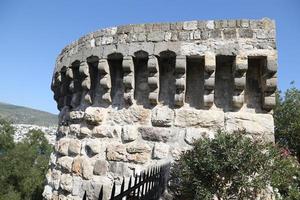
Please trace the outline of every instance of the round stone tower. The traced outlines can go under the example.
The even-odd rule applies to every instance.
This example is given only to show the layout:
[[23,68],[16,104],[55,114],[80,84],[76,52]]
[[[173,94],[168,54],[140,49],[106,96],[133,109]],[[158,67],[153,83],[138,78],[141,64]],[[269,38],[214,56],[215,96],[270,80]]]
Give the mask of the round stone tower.
[[217,130],[221,129],[231,132],[242,130],[255,140],[274,141],[274,129],[272,109],[275,104],[275,96],[277,77],[277,54],[275,40],[275,23],[269,19],[255,20],[188,21],[184,22],[129,25],[100,30],[86,35],[64,48],[57,59],[51,87],[60,112],[55,150],[52,154],[45,189],[43,194],[46,199],[82,199],[85,190],[90,199],[96,198],[102,185],[104,186],[104,196],[108,197],[113,182],[141,171],[151,166],[178,159],[180,153],[191,148],[194,140],[207,137],[213,138]]

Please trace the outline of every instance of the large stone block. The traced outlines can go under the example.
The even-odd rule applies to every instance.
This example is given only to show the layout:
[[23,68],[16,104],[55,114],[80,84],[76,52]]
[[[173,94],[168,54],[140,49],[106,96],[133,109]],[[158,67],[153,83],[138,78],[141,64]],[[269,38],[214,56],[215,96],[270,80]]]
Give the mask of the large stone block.
[[58,157],[57,164],[58,166],[62,168],[62,169],[67,171],[70,172],[71,172],[72,168],[73,159],[72,157],[64,156],[59,158]]
[[127,145],[126,149],[128,153],[132,154],[137,153],[147,153],[151,152],[151,149],[149,145],[143,142],[144,143],[140,143],[134,142],[136,143],[131,143],[128,145]]
[[255,139],[262,139],[267,142],[274,142],[274,120],[272,115],[270,114],[244,113],[246,112],[237,112],[235,113],[231,112],[225,114],[225,130],[229,132],[240,131],[244,131]]
[[106,115],[106,109],[97,107],[88,107],[85,111],[84,118],[87,123],[94,125],[100,124],[102,122]]
[[107,148],[107,152],[106,154],[107,160],[112,161],[126,161],[127,159],[127,154],[126,147],[124,145],[120,144],[110,144]]
[[175,126],[182,127],[201,127],[205,128],[218,129],[223,127],[224,125],[224,114],[222,111],[218,111],[208,110],[210,111],[205,110],[185,109],[178,109],[180,110],[176,110],[175,117]]
[[159,141],[166,142],[173,138],[174,136],[174,132],[172,132],[170,128],[166,128],[150,127],[139,127],[138,131],[139,131],[141,135],[144,140],[153,141]]
[[68,153],[71,155],[76,155],[80,154],[81,148],[81,144],[80,140],[76,139],[70,139],[68,150]]
[[164,143],[155,143],[153,151],[153,158],[156,159],[163,159],[168,157],[169,151],[169,145],[168,145]]
[[134,126],[130,125],[128,126],[124,126],[122,129],[122,138],[123,142],[131,142],[137,139],[138,135],[137,128]]
[[60,187],[63,191],[64,190],[68,192],[72,192],[72,176],[69,174],[62,174],[61,176],[60,183]]
[[121,132],[121,128],[118,126],[113,126],[101,125],[99,126],[95,126],[92,131],[92,135],[95,137],[100,138],[106,137],[110,138],[117,137],[119,136]]
[[163,127],[167,127],[171,126],[174,119],[174,111],[168,107],[166,106],[162,106],[164,107],[157,107],[152,110],[151,121],[153,126]]
[[67,138],[63,138],[59,140],[57,145],[58,147],[57,151],[62,155],[68,155],[69,141],[69,139]]
[[91,179],[93,175],[93,167],[91,162],[87,157],[81,156],[79,158],[79,156],[75,158],[74,159],[72,166],[72,172],[77,175],[83,177],[85,179]]
[[96,160],[94,167],[93,173],[96,175],[105,176],[107,174],[109,165],[107,161],[105,160],[99,159],[101,160]]

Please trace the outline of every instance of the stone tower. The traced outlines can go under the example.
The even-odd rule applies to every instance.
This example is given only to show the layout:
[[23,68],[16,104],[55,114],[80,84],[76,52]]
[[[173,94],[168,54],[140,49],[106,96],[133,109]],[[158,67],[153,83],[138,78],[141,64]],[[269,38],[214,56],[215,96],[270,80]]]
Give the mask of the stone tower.
[[64,48],[57,59],[51,87],[60,112],[55,151],[52,155],[44,193],[45,199],[81,199],[85,190],[91,200],[97,196],[102,184],[107,197],[112,183],[154,165],[177,159],[181,152],[191,148],[194,140],[206,137],[213,138],[217,130],[222,129],[227,131],[244,130],[253,140],[274,141],[274,128],[272,110],[275,104],[275,95],[277,80],[277,53],[275,41],[275,23],[269,19],[260,20],[233,20],[199,21],[129,25],[100,30],[86,35]]

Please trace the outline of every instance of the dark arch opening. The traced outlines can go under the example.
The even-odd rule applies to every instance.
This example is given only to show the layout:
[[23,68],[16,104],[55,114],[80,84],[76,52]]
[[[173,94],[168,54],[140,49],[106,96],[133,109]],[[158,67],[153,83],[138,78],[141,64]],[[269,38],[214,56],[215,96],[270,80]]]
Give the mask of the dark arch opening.
[[168,51],[164,51],[159,54],[159,80],[160,84],[159,93],[159,102],[164,105],[168,105],[170,107],[174,107],[175,102],[174,99],[175,94],[176,90],[175,83],[176,81],[175,76],[175,72],[176,56],[175,52],[167,50]]
[[148,66],[148,53],[144,51],[139,51],[134,53],[134,59],[133,57],[134,64],[135,88],[134,93],[134,97],[138,105],[142,105],[146,107],[150,106],[149,105],[149,100],[148,98],[149,94],[148,75],[149,77]]
[[109,55],[108,56],[108,62],[110,71],[111,81],[111,93],[112,105],[113,107],[122,108],[124,105],[125,104],[124,99],[124,90],[123,77],[124,75],[122,65],[123,59],[123,55],[120,53],[114,53]]
[[98,82],[99,77],[99,73],[98,69],[99,59],[97,56],[91,56],[87,58],[87,61],[89,69],[90,81],[91,81],[90,94],[93,104],[95,100],[95,95],[97,91],[97,87],[99,80]]

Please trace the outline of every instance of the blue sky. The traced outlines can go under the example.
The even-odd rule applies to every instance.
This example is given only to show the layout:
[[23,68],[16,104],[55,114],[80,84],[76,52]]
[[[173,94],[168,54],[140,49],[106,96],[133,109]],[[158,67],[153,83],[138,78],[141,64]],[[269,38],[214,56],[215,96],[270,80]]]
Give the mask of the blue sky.
[[56,57],[63,47],[87,33],[101,28],[132,23],[162,22],[204,19],[229,19],[244,18],[257,19],[268,17],[276,20],[277,28],[277,45],[279,53],[279,89],[283,91],[290,87],[290,82],[294,80],[296,87],[300,88],[300,0],[294,0],[177,0],[116,0],[112,1],[106,0],[22,0],[0,0],[0,102],[4,102],[36,108],[54,113],[58,113],[50,87],[51,78],[54,67]]

